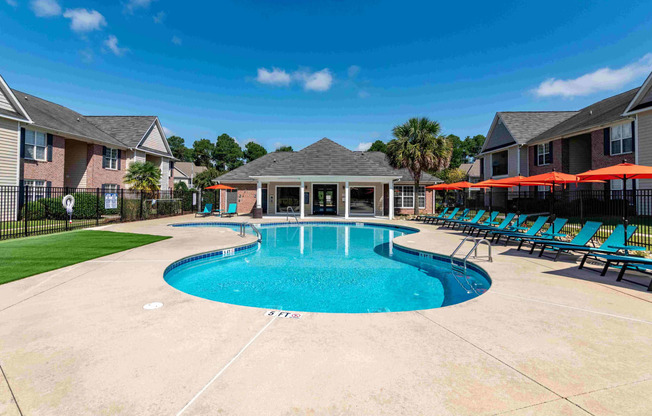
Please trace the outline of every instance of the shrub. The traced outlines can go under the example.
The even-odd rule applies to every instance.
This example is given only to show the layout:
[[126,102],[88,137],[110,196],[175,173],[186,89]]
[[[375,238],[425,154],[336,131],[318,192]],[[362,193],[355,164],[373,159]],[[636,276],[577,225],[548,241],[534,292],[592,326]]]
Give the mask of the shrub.
[[45,214],[48,219],[60,220],[64,220],[68,219],[68,215],[65,209],[62,205],[62,198],[50,197],[52,198],[45,198],[40,201],[45,207]]
[[73,218],[78,219],[90,219],[94,218],[99,214],[100,216],[104,214],[104,207],[102,199],[100,197],[98,208],[98,200],[96,195],[92,193],[76,193],[72,194],[75,199],[75,202],[73,210]]
[[28,221],[33,220],[40,220],[46,218],[45,211],[45,206],[39,201],[33,201],[25,204],[21,210],[20,214],[22,219],[27,219]]

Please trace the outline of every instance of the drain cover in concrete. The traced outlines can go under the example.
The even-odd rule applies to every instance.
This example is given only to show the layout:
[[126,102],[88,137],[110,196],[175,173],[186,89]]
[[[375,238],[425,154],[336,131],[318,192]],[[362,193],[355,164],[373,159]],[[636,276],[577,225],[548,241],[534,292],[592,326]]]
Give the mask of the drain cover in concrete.
[[142,309],[151,310],[160,308],[164,305],[163,304],[162,302],[153,302],[151,303],[145,304]]

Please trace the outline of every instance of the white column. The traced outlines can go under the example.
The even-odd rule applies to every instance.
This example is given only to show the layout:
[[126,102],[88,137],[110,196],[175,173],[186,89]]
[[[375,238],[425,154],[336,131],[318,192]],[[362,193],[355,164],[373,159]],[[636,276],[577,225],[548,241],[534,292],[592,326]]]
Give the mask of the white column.
[[345,183],[345,219],[349,219],[349,183],[347,180]]
[[256,208],[260,209],[261,207],[262,209],[262,183],[261,181],[257,181],[256,196]]
[[305,214],[305,206],[304,202],[305,196],[305,184],[303,180],[301,180],[300,193],[300,218],[304,220]]
[[393,181],[389,181],[389,218],[391,221],[394,217],[394,186]]

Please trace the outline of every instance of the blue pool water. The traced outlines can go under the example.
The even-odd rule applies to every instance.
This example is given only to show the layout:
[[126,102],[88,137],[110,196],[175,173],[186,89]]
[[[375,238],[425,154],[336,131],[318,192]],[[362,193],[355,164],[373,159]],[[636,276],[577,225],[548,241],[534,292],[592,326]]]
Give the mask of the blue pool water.
[[452,274],[450,264],[445,259],[427,258],[401,248],[391,242],[395,238],[415,231],[409,229],[374,226],[314,224],[310,225],[261,226],[262,244],[233,253],[195,260],[169,267],[164,278],[170,285],[191,295],[226,303],[272,309],[309,312],[359,313],[419,310],[440,307],[463,302],[479,295],[489,288],[491,282],[480,269],[469,269],[466,276]]

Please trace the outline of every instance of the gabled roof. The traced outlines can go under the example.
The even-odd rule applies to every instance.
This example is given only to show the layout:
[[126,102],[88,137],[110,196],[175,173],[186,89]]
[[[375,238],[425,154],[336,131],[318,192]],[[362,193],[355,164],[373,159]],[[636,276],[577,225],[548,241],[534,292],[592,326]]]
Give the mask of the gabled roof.
[[464,163],[460,165],[459,169],[466,173],[469,177],[479,177],[483,175],[481,175],[480,166],[480,161],[481,160],[477,159],[472,163]]
[[128,147],[125,144],[115,138],[89,121],[82,115],[68,108],[23,92],[16,90],[12,90],[25,110],[30,116],[35,126],[43,128],[58,133],[77,137],[96,142],[103,143],[122,148]]
[[535,144],[583,133],[607,126],[628,119],[623,114],[626,108],[638,91],[639,87],[631,90],[612,96],[590,105],[582,109],[573,116],[533,138],[528,144]]
[[623,115],[630,115],[643,109],[652,108],[652,71],[642,85],[634,97],[625,110]]
[[[324,138],[297,152],[276,152],[270,153],[231,171],[216,179],[220,182],[243,182],[254,181],[252,177],[271,176],[378,176],[400,177],[399,182],[413,182],[407,169],[396,169],[392,168],[385,154],[381,152],[366,152],[352,151],[328,139]],[[441,180],[429,174],[423,173],[421,180],[424,184],[441,182]]]
[[507,111],[503,112],[497,112],[495,116],[482,148],[482,152],[488,151],[518,144],[523,145],[528,143],[528,141],[557,124],[571,117],[578,112],[574,111],[526,111],[516,112]]
[[156,116],[86,116],[90,122],[94,124],[103,130],[109,133],[128,146],[133,148],[137,147],[156,119]]
[[2,76],[0,76],[0,93],[6,98],[10,108],[0,108],[0,116],[7,118],[13,119],[17,121],[22,121],[28,123],[33,123],[29,115],[19,101],[12,90],[9,87]]
[[174,162],[174,169],[178,171],[186,177],[190,178],[194,171],[195,176],[200,173],[208,169],[204,166],[197,166],[193,164],[195,163],[189,162]]

